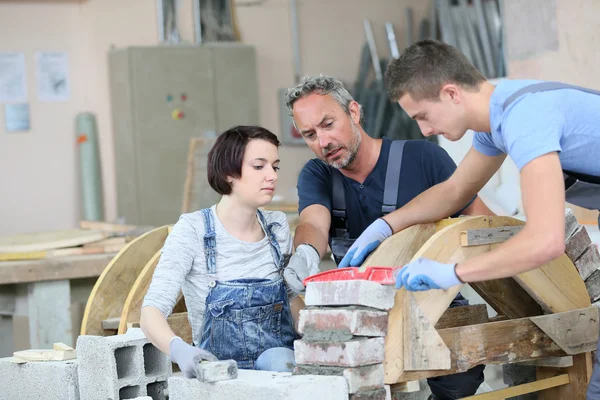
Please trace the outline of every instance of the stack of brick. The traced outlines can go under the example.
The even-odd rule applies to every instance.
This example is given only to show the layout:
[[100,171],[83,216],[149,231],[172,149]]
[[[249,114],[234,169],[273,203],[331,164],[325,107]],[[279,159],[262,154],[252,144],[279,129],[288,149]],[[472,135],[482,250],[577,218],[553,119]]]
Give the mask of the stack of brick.
[[381,400],[390,399],[390,387],[384,384],[384,338],[387,334],[388,312],[394,305],[395,287],[364,280],[317,282],[309,283],[306,290],[305,303],[307,308],[301,311],[298,328],[303,338],[294,343],[297,366],[293,374],[300,375],[330,375],[343,376],[347,381],[350,400]]
[[78,380],[81,399],[91,400],[122,399],[133,399],[148,396],[155,400],[166,400],[167,379],[172,375],[172,364],[168,357],[151,344],[139,328],[132,328],[124,335],[110,336],[106,337],[85,335],[79,336],[76,347],[79,366]]

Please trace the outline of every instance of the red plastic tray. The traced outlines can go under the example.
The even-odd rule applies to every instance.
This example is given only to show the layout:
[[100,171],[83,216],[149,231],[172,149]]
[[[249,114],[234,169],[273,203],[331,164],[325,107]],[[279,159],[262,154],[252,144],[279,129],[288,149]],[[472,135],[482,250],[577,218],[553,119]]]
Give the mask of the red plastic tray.
[[395,284],[394,271],[399,267],[391,267],[371,266],[373,267],[368,267],[363,271],[359,271],[359,268],[353,267],[342,268],[326,271],[307,277],[303,282],[305,286],[310,282],[346,281],[347,280],[367,280],[386,285]]

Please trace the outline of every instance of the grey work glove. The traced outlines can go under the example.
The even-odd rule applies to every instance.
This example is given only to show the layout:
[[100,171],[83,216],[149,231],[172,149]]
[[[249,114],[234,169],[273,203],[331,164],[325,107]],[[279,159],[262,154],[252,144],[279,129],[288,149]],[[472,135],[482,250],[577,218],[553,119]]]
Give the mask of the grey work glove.
[[216,361],[218,360],[216,356],[206,350],[195,347],[185,342],[180,337],[176,337],[170,341],[170,359],[177,364],[186,378],[193,378],[197,377],[197,366],[202,360],[212,361]]
[[309,276],[316,274],[320,272],[319,267],[320,257],[317,251],[311,246],[306,244],[302,244],[296,248],[296,252],[291,256],[287,266],[284,270],[283,276],[288,286],[293,292],[298,293],[304,291],[305,287],[302,281]]

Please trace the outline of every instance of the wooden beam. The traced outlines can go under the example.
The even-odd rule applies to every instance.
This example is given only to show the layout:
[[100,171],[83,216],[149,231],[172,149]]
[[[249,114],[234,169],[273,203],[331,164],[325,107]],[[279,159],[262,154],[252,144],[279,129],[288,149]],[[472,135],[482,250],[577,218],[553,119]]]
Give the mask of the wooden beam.
[[490,244],[503,242],[514,236],[523,229],[523,226],[503,226],[503,227],[480,229],[467,230],[461,232],[461,246],[473,246]]
[[505,278],[493,280],[468,283],[497,313],[504,315],[512,319],[538,315],[542,315],[542,307],[512,278]]
[[529,318],[534,323],[551,338],[559,346],[568,354],[571,355],[587,352],[595,351],[597,346],[600,326],[598,320],[598,307],[592,306],[585,309],[574,310],[569,312],[533,317]]
[[563,374],[561,375],[540,380],[495,391],[463,398],[463,400],[473,399],[474,400],[501,400],[530,393],[538,392],[549,389],[568,384],[570,379],[568,374]]
[[568,385],[558,387],[538,393],[538,400],[573,399],[585,399],[588,385],[592,371],[592,364],[591,353],[578,354],[573,356],[573,366],[563,369],[537,367],[536,372],[537,378],[540,379],[566,373],[569,375],[570,381]]
[[432,370],[449,369],[451,365],[450,358],[450,351],[436,330],[431,324],[425,315],[419,308],[413,296],[409,293],[405,298],[409,312],[404,312],[404,341],[405,345],[404,360],[404,370],[410,371],[423,370]]
[[463,306],[448,308],[440,318],[435,327],[437,330],[455,327],[472,325],[489,322],[487,311],[487,306],[484,304],[479,304],[475,305]]
[[539,367],[564,368],[573,366],[573,356],[567,356],[563,357],[554,357],[550,358],[531,361],[522,362],[521,364]]

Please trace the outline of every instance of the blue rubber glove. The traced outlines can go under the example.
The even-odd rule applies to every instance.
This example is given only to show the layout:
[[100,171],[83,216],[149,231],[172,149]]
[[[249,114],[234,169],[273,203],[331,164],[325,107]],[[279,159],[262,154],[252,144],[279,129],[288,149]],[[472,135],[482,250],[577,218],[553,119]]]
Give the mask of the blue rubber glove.
[[382,241],[392,235],[392,230],[389,224],[381,218],[379,218],[370,225],[365,230],[356,240],[350,248],[340,263],[338,268],[351,267],[356,267],[361,265],[370,253],[378,247]]
[[396,281],[396,288],[399,289],[404,286],[407,291],[424,291],[432,289],[447,289],[451,287],[462,283],[455,273],[455,264],[445,264],[424,258],[419,258],[404,267],[397,276]]

